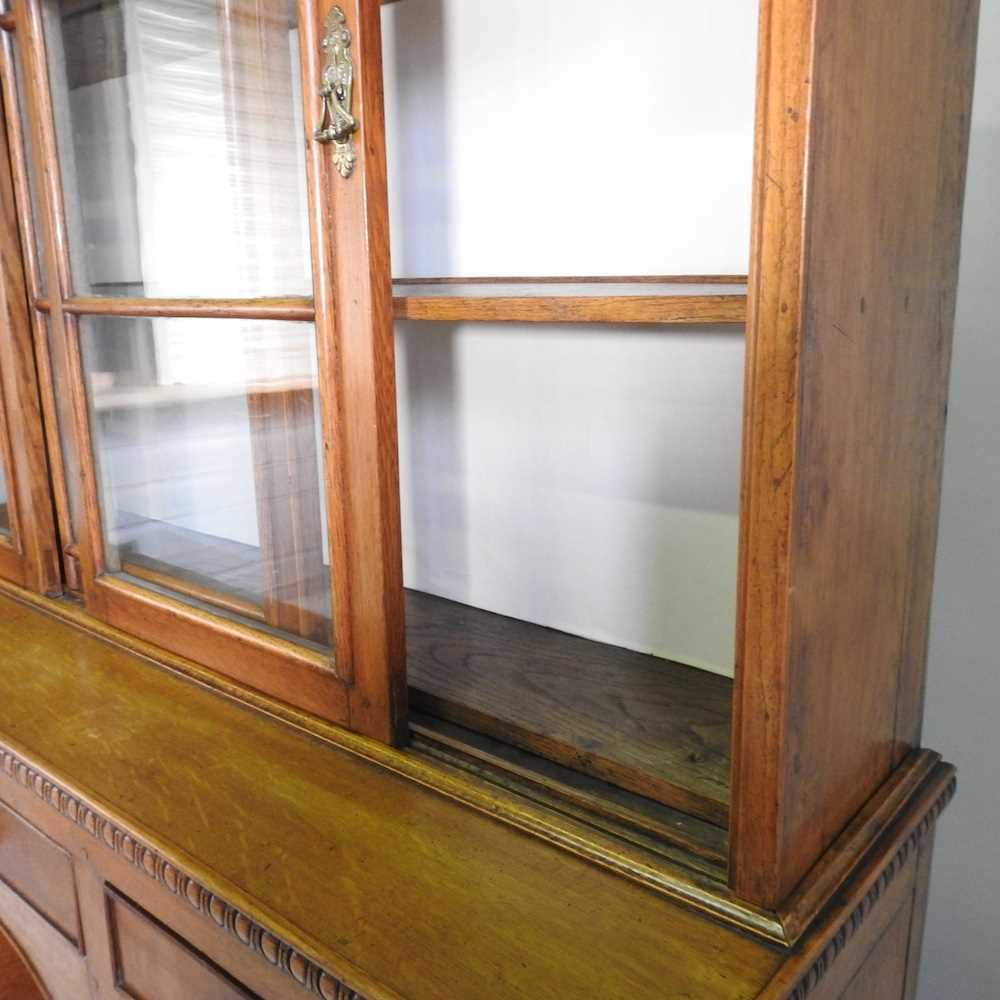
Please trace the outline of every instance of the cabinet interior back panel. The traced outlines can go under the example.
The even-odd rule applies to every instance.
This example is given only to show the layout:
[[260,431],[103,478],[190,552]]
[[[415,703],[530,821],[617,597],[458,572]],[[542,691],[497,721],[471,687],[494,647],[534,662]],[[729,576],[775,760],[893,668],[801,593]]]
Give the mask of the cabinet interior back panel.
[[615,5],[586,0],[409,0],[385,6],[383,18],[393,263],[396,276],[745,274],[748,261],[758,5],[754,0],[633,0]]
[[399,323],[396,330],[405,583],[408,587],[585,637],[732,675],[734,635],[744,334],[741,328],[622,328]]
[[[744,332],[737,328],[643,329],[406,323],[397,334],[405,577],[407,586],[485,609],[732,675]],[[408,0],[383,10],[393,272],[396,277],[746,274],[748,264],[758,4],[725,0],[690,3],[638,0],[610,7],[595,0]]]

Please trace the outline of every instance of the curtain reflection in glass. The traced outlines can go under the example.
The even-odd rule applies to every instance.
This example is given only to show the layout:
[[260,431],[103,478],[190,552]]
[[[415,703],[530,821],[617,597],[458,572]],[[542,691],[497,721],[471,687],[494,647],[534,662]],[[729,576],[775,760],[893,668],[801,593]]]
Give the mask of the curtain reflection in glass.
[[286,0],[238,0],[224,5],[212,0],[111,0],[83,5],[73,0],[48,0],[47,37],[76,294],[160,297],[245,297],[311,294],[303,138],[294,4]]
[[83,317],[81,336],[99,481],[108,568],[253,620],[280,632],[325,645],[330,642],[330,593],[323,504],[314,335],[312,324],[246,320]]

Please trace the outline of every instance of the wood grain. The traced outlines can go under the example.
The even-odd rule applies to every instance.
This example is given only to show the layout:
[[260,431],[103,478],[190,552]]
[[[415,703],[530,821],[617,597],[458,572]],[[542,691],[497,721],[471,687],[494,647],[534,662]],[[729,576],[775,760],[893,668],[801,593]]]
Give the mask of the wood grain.
[[689,667],[494,614],[410,590],[407,594],[407,649],[412,702],[419,710],[549,757],[568,766],[724,826],[727,821],[731,682],[725,678]]
[[[908,587],[905,592],[901,626],[903,635],[897,684],[893,762],[897,763],[915,746],[919,746],[923,721],[930,608],[937,543],[952,341],[955,317],[962,224],[978,31],[979,0],[971,0],[939,13],[938,43],[945,50],[944,65],[939,68],[935,98],[940,108],[935,134],[938,145],[936,177],[927,181],[938,189],[930,238],[934,241],[925,257],[918,251],[913,262],[913,283],[926,282],[927,313],[922,319],[922,337],[937,348],[924,368],[913,362],[909,368],[918,387],[911,412],[910,439],[915,448],[914,469],[917,484],[912,494],[906,547]],[[904,295],[902,316],[896,303],[895,319],[902,324],[913,314],[914,300]],[[882,280],[888,280],[883,262]]]
[[879,789],[852,820],[823,856],[780,907],[779,915],[789,940],[798,940],[815,920],[825,904],[863,860],[872,843],[878,840],[902,815],[925,784],[940,767],[941,755],[929,750],[912,751],[910,756]]
[[205,611],[111,575],[103,575],[95,581],[104,611],[102,620],[173,652],[196,661],[225,676],[335,723],[348,724],[347,688],[331,669],[328,656],[238,622],[214,616]]
[[[74,296],[43,31],[39,6],[33,3],[18,9],[19,38],[23,38],[29,115],[35,136],[34,148],[39,152],[43,215],[50,283],[48,304],[54,343],[62,355],[61,364],[67,375],[73,465],[78,465],[82,511],[74,532],[85,600],[91,613],[104,621],[124,627],[181,655],[189,656],[255,688],[340,724],[349,722],[346,686],[329,657],[319,663],[315,654],[288,641],[262,633],[121,580],[108,577],[89,416],[79,339],[79,316],[89,314],[236,317],[309,320],[313,312],[309,299],[145,300],[78,298]],[[255,5],[238,11],[239,30],[252,35],[233,39],[240,47],[240,73],[267,72],[278,50],[263,44],[258,21],[266,19]],[[335,570],[344,532],[332,531]],[[336,465],[333,451],[326,456],[327,465]],[[264,35],[281,24],[270,20]],[[285,75],[292,70],[287,58],[283,61]]]
[[803,187],[813,0],[762,0],[759,32],[751,260],[748,295],[736,645],[734,686],[730,882],[736,892],[774,907],[783,894],[776,886],[785,765],[782,686],[787,665],[788,527],[791,515],[791,475],[794,451],[800,317]]
[[49,1000],[48,996],[28,961],[4,926],[0,923],[0,1000]]
[[[74,519],[71,539],[78,547],[79,582],[90,611],[101,615],[100,594],[92,584],[104,567],[103,544],[85,391],[76,320],[64,312],[61,304],[73,295],[68,232],[58,158],[58,150],[41,4],[25,2],[15,9],[18,42],[24,73],[26,115],[31,131],[34,174],[38,185],[40,215],[50,299],[49,321],[52,335],[53,368],[65,375],[66,384],[53,388],[67,399],[61,410],[64,439],[63,459],[69,475],[75,476],[80,502],[71,512]],[[68,491],[73,492],[73,486],[67,482]]]
[[[13,38],[7,34],[0,41],[0,50],[3,102],[7,131],[24,270],[29,298],[40,296],[44,286],[43,266],[38,251],[37,226],[39,222],[34,216],[33,190],[29,177],[29,137],[23,116],[22,96],[18,92],[16,63]],[[56,398],[54,371],[49,342],[47,320],[35,309],[30,309],[30,316],[37,376],[37,386],[43,418],[43,431],[47,447],[48,467],[60,543],[73,538],[73,531],[65,464],[59,429],[59,404]],[[76,589],[79,585],[75,574],[63,566],[67,586]]]
[[[58,593],[61,587],[55,519],[50,492],[47,446],[43,429],[34,353],[34,342],[20,234],[14,172],[5,121],[0,126],[0,327],[3,331],[0,343],[0,448],[6,473],[8,510],[12,536],[21,559],[17,580],[42,593]],[[6,91],[4,95],[5,119],[17,112],[8,108]]]
[[741,295],[695,296],[668,295],[570,296],[436,296],[435,295],[396,296],[394,314],[397,319],[451,322],[573,323],[622,324],[706,324],[731,325],[744,323],[746,319],[746,297]]
[[[85,957],[56,930],[19,897],[5,886],[0,885],[0,927],[8,932],[29,967],[37,977],[42,997],[46,1000],[78,1000],[89,995],[89,976]],[[2,1000],[36,1000],[31,993],[20,997],[16,991],[13,996]]]
[[921,845],[917,863],[913,905],[909,929],[909,940],[907,948],[904,1000],[916,1000],[917,997],[929,896],[930,883],[936,831],[932,829],[927,835]]
[[254,621],[265,623],[265,616],[260,606],[234,595],[185,578],[172,566],[167,572],[162,568],[155,568],[136,561],[123,560],[121,566],[122,572],[137,579],[168,589],[195,600]]
[[254,995],[186,942],[118,892],[108,888],[105,898],[111,938],[115,982],[118,989],[134,999],[154,997],[158,1000],[189,1000],[192,996],[210,1000],[254,1000]]
[[72,860],[66,850],[0,802],[0,879],[23,898],[70,942],[77,948],[81,948],[82,940]]
[[260,549],[260,563],[264,580],[264,615],[268,625],[328,647],[332,641],[330,614],[330,571],[323,558],[321,467],[316,445],[316,426],[314,410],[319,398],[312,385],[272,385],[252,388],[247,397]]
[[[696,277],[691,279],[581,279],[571,284],[594,284],[594,291],[582,294],[489,295],[492,284],[523,284],[528,288],[542,284],[570,283],[569,279],[472,279],[468,282],[448,279],[394,280],[393,314],[395,319],[485,322],[634,324],[703,324],[738,325],[746,322],[746,296],[741,294],[601,294],[601,284],[635,284],[637,289],[656,283],[724,284],[721,279]],[[70,315],[107,315],[187,318],[198,317],[313,321],[315,312],[312,298],[304,297],[213,299],[104,298],[92,297],[73,297],[63,302],[63,310]],[[439,295],[405,291],[410,286],[451,286],[458,283],[483,286],[469,295]],[[45,314],[51,307],[49,298],[40,296],[35,299],[34,307]],[[738,284],[744,279],[736,277],[731,283]]]
[[[720,1000],[751,1000],[782,961],[777,949],[473,809],[305,732],[178,677],[72,627],[0,597],[0,647],[12,695],[0,701],[0,743],[15,739],[29,759],[44,756],[48,773],[65,788],[85,789],[87,802],[126,823],[133,836],[199,878],[209,892],[257,920],[369,997],[396,996],[417,1000],[515,996],[621,996],[667,1000],[702,996]],[[153,907],[131,887],[145,883],[149,899],[176,898],[138,862],[66,819],[0,767],[0,795],[34,802],[33,823],[47,813],[75,853],[86,849],[92,865],[107,873],[130,870],[129,895],[152,913]],[[224,967],[247,946],[181,897],[176,904],[205,928],[196,946]]]
[[[232,299],[180,299],[73,297],[63,302],[63,311],[73,315],[95,315],[186,318],[195,317],[260,319],[270,320],[311,321],[314,315],[312,299],[303,297]],[[44,300],[35,304],[43,310],[48,306]]]
[[[349,0],[341,4],[351,35],[354,66],[353,111],[360,128],[353,138],[358,160],[350,179],[337,175],[332,147],[309,140],[307,167],[309,174],[313,273],[327,477],[326,483],[333,568],[337,660],[354,683],[349,696],[351,727],[389,743],[405,740],[406,692],[397,444],[395,412],[394,330],[389,250],[380,10],[375,0]],[[302,80],[319,81],[323,21],[332,4],[303,2],[299,2]],[[310,129],[320,110],[313,88],[304,86],[304,120]]]
[[[955,768],[940,762],[910,799],[904,811],[882,835],[820,913],[807,934],[802,937],[772,981],[760,995],[760,1000],[835,1000],[845,990],[901,907],[910,907],[922,868],[920,857],[940,813],[949,803],[955,791]],[[904,977],[901,973],[896,978],[901,996]]]
[[764,7],[753,272],[750,293],[736,700],[731,873],[735,891],[762,906],[783,901],[910,748],[920,705],[939,477],[969,108],[969,80],[977,7],[967,0],[826,4],[775,0]]
[[[913,906],[912,900],[909,905],[902,907],[889,927],[871,950],[864,965],[836,1000],[902,1000],[901,985],[904,981],[909,929]],[[815,1000],[822,1000],[822,994],[818,994]]]
[[702,284],[747,285],[748,275],[633,275],[625,276],[603,275],[579,276],[523,276],[484,276],[476,277],[442,276],[393,278],[393,284],[398,286],[441,285],[510,285],[514,284],[535,285],[622,284],[651,285],[695,285]]
[[582,821],[657,852],[724,882],[729,839],[724,829],[686,813],[632,793],[541,756],[446,721],[410,711],[411,748],[463,769],[483,781],[499,784],[533,800],[571,814]]

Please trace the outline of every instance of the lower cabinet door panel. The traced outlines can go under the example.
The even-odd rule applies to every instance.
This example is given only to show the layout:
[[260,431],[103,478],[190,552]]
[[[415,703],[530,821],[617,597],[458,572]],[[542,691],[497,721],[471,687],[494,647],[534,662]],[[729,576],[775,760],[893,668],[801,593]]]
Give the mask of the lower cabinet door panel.
[[110,887],[106,891],[106,903],[116,987],[124,994],[137,1000],[246,1000],[256,1000],[256,996],[207,958],[150,915]]
[[0,879],[31,905],[73,944],[79,948],[81,941],[80,924],[72,858],[67,851],[4,804],[0,803]]
[[905,986],[907,956],[910,937],[911,909],[905,906],[897,915],[894,921],[876,945],[857,974],[842,994],[840,1000],[900,1000]]

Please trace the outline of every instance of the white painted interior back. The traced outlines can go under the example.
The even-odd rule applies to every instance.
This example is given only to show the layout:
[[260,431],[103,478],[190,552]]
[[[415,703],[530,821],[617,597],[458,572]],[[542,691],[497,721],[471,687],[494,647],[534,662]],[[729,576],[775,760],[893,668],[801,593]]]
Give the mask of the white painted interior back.
[[[406,323],[396,331],[405,579],[410,586],[483,608],[724,673],[732,674],[744,331],[704,328],[523,327],[494,325]],[[393,268],[396,277],[558,275],[746,274],[749,246],[757,4],[715,0],[697,4],[639,0],[613,6],[589,0],[410,0],[383,9]]]

